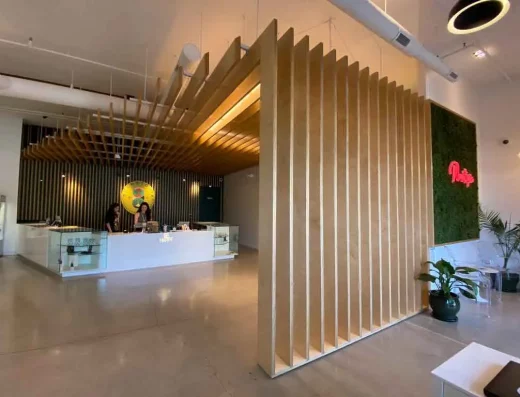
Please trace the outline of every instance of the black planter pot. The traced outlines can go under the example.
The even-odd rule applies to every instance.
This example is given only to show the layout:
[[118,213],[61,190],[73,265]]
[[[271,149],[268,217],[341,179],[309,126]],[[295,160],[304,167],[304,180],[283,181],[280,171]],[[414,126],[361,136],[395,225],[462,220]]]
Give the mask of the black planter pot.
[[503,273],[502,276],[502,291],[505,292],[517,292],[517,287],[518,283],[520,280],[520,275],[517,273]]
[[454,322],[458,321],[457,313],[459,312],[460,308],[460,303],[459,299],[457,295],[451,292],[451,298],[447,298],[447,297],[443,295],[442,291],[432,290],[429,295],[429,303],[432,310],[432,316],[437,319],[441,321],[450,322]]

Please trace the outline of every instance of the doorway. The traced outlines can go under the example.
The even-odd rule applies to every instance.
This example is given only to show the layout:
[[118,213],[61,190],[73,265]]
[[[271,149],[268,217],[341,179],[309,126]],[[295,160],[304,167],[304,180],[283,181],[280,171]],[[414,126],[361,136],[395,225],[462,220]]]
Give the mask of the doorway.
[[221,222],[221,187],[201,186],[199,194],[199,221],[204,222]]

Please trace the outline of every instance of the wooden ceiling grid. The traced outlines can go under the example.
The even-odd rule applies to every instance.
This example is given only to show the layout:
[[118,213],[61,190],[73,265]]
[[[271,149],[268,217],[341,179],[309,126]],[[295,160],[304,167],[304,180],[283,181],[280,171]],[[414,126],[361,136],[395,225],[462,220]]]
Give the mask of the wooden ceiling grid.
[[124,98],[123,115],[114,115],[112,103],[107,115],[99,110],[79,117],[76,126],[61,126],[60,131],[45,137],[22,150],[22,157],[50,161],[92,163],[102,165],[186,170],[214,174],[225,174],[258,164],[260,147],[259,136],[260,87],[259,80],[260,45],[256,42],[244,53],[241,48],[241,40],[238,36],[232,43],[212,72],[209,74],[209,54],[204,54],[193,74],[187,79],[181,66],[176,69],[161,93],[159,79],[157,80],[154,101],[147,104],[148,112],[142,115],[145,102],[140,98],[136,99],[136,115],[129,116],[127,112],[128,99]]

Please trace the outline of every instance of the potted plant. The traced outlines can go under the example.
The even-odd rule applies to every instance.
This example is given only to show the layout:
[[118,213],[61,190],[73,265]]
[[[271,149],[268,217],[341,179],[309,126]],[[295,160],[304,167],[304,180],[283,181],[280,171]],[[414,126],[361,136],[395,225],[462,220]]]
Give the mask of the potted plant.
[[520,278],[519,274],[508,270],[508,265],[513,254],[520,250],[520,224],[513,225],[511,221],[504,221],[500,218],[500,214],[495,211],[486,211],[479,207],[479,225],[481,230],[486,230],[492,233],[498,241],[496,245],[500,249],[504,272],[502,274],[502,291],[507,292],[516,292],[518,283]]
[[477,286],[475,282],[470,279],[462,276],[477,272],[477,270],[469,267],[459,267],[455,268],[447,261],[441,259],[435,263],[430,261],[424,263],[430,266],[430,273],[422,273],[417,276],[417,279],[424,282],[430,282],[435,284],[436,288],[430,291],[429,296],[429,302],[432,312],[433,317],[439,320],[449,322],[455,322],[458,320],[457,315],[460,309],[460,304],[459,297],[454,291],[458,290],[462,294],[471,299],[476,299],[477,291]]

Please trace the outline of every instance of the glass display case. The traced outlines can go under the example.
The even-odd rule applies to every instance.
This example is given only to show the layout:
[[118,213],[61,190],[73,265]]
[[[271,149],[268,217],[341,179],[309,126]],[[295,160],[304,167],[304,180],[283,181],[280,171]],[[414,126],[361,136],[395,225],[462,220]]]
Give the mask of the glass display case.
[[48,249],[48,269],[61,275],[74,271],[88,271],[102,269],[106,269],[107,255],[107,232],[86,228],[54,228],[49,232]]
[[198,222],[194,224],[199,228],[215,232],[214,233],[214,257],[233,255],[238,255],[239,235],[239,227],[217,222]]

